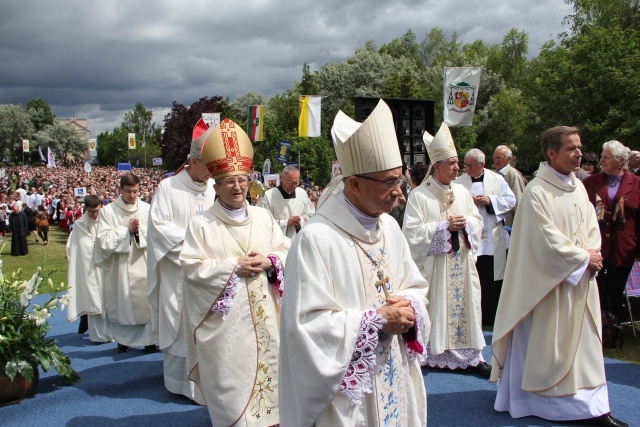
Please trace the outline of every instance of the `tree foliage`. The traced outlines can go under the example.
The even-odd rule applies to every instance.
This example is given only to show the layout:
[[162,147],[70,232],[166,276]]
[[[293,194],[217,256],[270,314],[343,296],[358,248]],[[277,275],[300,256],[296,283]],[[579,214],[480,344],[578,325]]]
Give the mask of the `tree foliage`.
[[81,157],[87,148],[87,142],[83,136],[77,132],[73,125],[56,121],[51,125],[47,125],[41,130],[34,135],[34,140],[41,148],[48,147],[53,151],[57,159],[62,159],[62,162],[66,162],[68,158]]
[[5,161],[22,159],[22,140],[31,138],[35,130],[34,126],[28,114],[21,105],[5,104],[0,106],[0,154]]
[[164,129],[160,141],[160,145],[162,157],[167,168],[175,170],[182,165],[187,158],[190,148],[194,126],[202,116],[202,113],[211,113],[218,112],[222,113],[222,118],[228,117],[236,121],[235,114],[228,101],[219,96],[215,96],[210,98],[205,96],[192,104],[188,107],[174,101],[171,110],[164,118]]
[[36,132],[43,130],[45,126],[53,125],[55,121],[55,117],[52,113],[50,107],[43,99],[39,98],[37,99],[33,99],[28,102],[26,107],[26,111],[28,112]]

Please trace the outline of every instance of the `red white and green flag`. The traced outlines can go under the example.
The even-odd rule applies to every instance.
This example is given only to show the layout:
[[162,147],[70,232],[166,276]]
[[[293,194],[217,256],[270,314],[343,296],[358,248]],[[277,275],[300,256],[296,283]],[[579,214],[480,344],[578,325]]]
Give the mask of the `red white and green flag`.
[[264,123],[265,105],[253,105],[248,107],[247,122],[247,133],[252,141],[264,141]]

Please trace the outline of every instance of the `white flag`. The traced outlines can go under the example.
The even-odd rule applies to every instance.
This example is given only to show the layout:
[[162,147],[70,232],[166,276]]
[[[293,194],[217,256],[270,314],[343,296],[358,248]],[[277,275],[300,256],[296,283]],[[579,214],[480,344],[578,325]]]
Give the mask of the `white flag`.
[[458,67],[454,68],[444,67],[444,107],[443,118],[445,123],[450,127],[465,126],[471,126],[472,122],[478,95],[481,73],[481,68],[476,68]]
[[55,159],[53,152],[51,151],[49,147],[47,148],[48,152],[47,158],[48,156],[47,168],[56,168]]
[[39,147],[38,150],[39,150],[39,154],[41,161],[45,162],[47,161],[41,149],[41,147]]

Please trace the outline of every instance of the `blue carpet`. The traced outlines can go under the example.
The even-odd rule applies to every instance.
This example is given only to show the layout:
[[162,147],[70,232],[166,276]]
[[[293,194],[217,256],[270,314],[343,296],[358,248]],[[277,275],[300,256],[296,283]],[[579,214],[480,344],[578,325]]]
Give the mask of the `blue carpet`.
[[[73,361],[73,366],[82,378],[80,382],[69,386],[54,370],[42,374],[36,395],[19,403],[0,408],[0,427],[31,427],[54,426],[87,427],[158,426],[166,427],[179,426],[195,427],[211,425],[206,408],[194,405],[188,399],[171,394],[164,388],[162,373],[162,353],[146,354],[139,349],[131,349],[128,353],[118,354],[114,343],[97,345],[90,342],[87,337],[76,334],[78,323],[66,324],[64,313],[56,312],[50,320],[53,328],[50,333]],[[496,386],[481,378],[471,375],[431,370],[423,370],[428,396],[428,425],[432,426],[549,426],[562,425],[531,417],[513,420],[508,414],[493,411]],[[640,426],[640,366],[607,359],[606,366],[611,408],[615,416],[634,426]],[[490,351],[488,346],[484,351],[485,358],[489,361]],[[492,334],[486,334],[488,344]]]

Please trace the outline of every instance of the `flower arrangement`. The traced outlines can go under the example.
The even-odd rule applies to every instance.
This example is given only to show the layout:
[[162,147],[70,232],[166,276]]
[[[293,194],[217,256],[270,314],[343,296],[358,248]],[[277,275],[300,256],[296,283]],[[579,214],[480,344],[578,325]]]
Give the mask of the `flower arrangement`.
[[46,373],[52,367],[67,380],[71,382],[79,380],[79,376],[71,367],[71,361],[69,357],[64,355],[53,338],[47,338],[46,334],[50,327],[47,320],[60,305],[61,311],[69,304],[70,295],[57,296],[68,288],[62,283],[54,285],[50,277],[46,279],[51,291],[51,296],[48,302],[42,306],[34,304],[30,307],[32,300],[38,293],[39,288],[43,280],[41,267],[27,280],[22,279],[22,268],[6,276],[2,274],[2,262],[0,258],[0,373],[3,373],[13,381],[17,374],[21,375],[27,380],[31,381],[34,376],[34,370],[40,365]]

